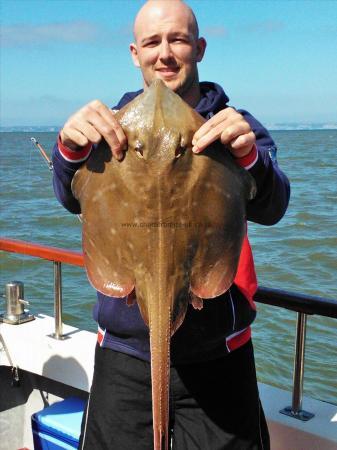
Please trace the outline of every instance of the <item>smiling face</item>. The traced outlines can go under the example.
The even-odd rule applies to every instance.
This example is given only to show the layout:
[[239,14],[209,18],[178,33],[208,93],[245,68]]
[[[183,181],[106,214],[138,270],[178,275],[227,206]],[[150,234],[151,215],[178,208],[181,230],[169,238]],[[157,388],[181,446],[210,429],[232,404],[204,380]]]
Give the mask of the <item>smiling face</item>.
[[144,81],[144,88],[148,87],[154,79],[159,78],[171,89],[178,94],[187,102],[193,106],[198,102],[200,93],[197,67],[197,63],[201,61],[207,44],[203,38],[198,38],[198,30],[193,12],[180,0],[165,1],[161,0],[149,0],[137,15],[134,28],[135,42],[129,46],[135,65],[141,69]]

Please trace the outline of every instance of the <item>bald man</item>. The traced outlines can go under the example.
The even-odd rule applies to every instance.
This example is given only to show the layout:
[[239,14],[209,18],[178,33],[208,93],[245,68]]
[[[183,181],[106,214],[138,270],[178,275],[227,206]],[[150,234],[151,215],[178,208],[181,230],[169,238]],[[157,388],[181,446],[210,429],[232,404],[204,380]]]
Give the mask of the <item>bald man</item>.
[[[201,312],[189,307],[183,324],[172,338],[171,349],[170,423],[172,448],[176,450],[269,449],[269,435],[258,393],[250,328],[256,314],[253,299],[256,288],[256,280],[252,256],[247,238],[245,249],[240,259],[239,274],[228,292],[205,304]],[[289,182],[277,165],[275,158],[276,147],[266,129],[247,112],[228,107],[228,98],[220,86],[210,82],[199,82],[197,65],[203,58],[206,47],[206,40],[199,36],[198,24],[192,10],[180,0],[151,0],[146,2],[137,15],[134,25],[134,42],[129,46],[135,66],[141,69],[144,90],[158,77],[208,120],[202,125],[193,138],[193,152],[200,152],[219,138],[224,145],[222,151],[230,151],[238,164],[250,171],[257,184],[257,196],[248,206],[247,215],[249,220],[266,225],[274,224],[284,215],[289,199]],[[80,449],[140,450],[151,450],[153,443],[149,336],[136,303],[131,309],[127,305],[127,299],[115,299],[98,293],[98,301],[94,309],[94,316],[99,326],[93,383],[87,409],[83,419]],[[108,143],[115,158],[123,160],[123,153],[127,146],[127,138],[114,116],[114,110],[121,108],[143,91],[139,91],[125,94],[113,110],[96,99],[71,116],[60,132],[53,154],[55,193],[62,204],[73,213],[80,213],[80,206],[72,195],[70,186],[73,175],[103,138]]]
[[[179,0],[151,0],[146,2],[137,15],[134,26],[134,32],[135,42],[130,45],[131,54],[135,65],[140,68],[142,72],[144,90],[156,78],[162,79],[166,85],[178,94],[192,107],[196,107],[201,99],[201,95],[197,65],[203,58],[206,47],[206,42],[204,38],[199,38],[198,26],[193,12],[186,4]],[[98,100],[94,100],[72,116],[65,124],[60,133],[60,140],[62,144],[72,150],[82,149],[104,138],[111,148],[114,156],[118,159],[122,159],[127,143],[126,137],[121,127],[115,118],[112,110]],[[194,152],[201,151],[214,141],[220,138],[223,144],[228,144],[230,150],[235,157],[243,157],[250,152],[255,142],[255,135],[247,121],[232,108],[225,108],[197,132],[194,138]]]

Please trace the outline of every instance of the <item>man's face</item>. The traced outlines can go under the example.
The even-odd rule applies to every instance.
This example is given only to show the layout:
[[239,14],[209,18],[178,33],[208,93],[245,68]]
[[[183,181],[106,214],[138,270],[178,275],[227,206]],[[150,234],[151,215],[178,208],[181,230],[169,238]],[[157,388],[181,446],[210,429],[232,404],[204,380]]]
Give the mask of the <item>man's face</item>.
[[197,39],[193,27],[186,11],[178,8],[170,8],[170,2],[167,2],[167,7],[153,9],[144,14],[136,25],[136,43],[130,46],[133,59],[136,66],[141,68],[144,80],[146,86],[149,86],[154,79],[158,78],[162,79],[167,86],[183,97],[198,83],[197,62],[201,61],[206,45],[204,39]]

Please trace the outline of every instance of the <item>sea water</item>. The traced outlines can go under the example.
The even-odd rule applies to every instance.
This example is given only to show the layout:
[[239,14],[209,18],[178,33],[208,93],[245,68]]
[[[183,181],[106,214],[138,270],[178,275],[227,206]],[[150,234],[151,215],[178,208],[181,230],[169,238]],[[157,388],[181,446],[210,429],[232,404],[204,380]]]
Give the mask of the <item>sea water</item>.
[[[271,133],[277,144],[279,165],[290,178],[292,191],[290,205],[284,218],[272,228],[249,223],[249,235],[253,250],[260,285],[313,295],[317,295],[337,300],[337,130],[308,130],[304,131],[275,131]],[[4,133],[0,134],[1,143],[0,156],[0,209],[0,236],[74,250],[81,250],[81,226],[77,216],[70,214],[55,199],[52,186],[52,174],[36,148],[30,141],[32,134],[23,132]],[[280,308],[257,304],[258,314],[253,326],[253,336],[259,380],[286,389],[291,389],[292,381],[294,342],[296,322],[296,313]],[[306,395],[337,403],[337,321],[329,318],[310,316],[308,320],[304,390]],[[0,292],[4,291],[5,283],[15,279],[25,282],[25,298],[30,301],[32,311],[53,315],[53,263],[34,258],[2,252],[1,256]],[[95,331],[97,326],[90,315],[96,296],[94,289],[89,285],[83,268],[63,265],[63,321],[78,327]],[[50,155],[57,133],[34,133],[35,137]]]

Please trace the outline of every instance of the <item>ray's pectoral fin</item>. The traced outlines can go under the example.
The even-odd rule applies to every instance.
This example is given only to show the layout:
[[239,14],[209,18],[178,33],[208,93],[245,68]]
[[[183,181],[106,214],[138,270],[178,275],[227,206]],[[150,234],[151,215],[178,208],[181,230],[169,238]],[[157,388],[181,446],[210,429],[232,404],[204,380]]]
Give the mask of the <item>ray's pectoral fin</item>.
[[84,226],[83,235],[84,233],[83,246],[84,254],[86,262],[86,269],[89,280],[95,289],[107,296],[116,297],[123,297],[127,296],[133,292],[135,284],[133,274],[123,262],[123,259],[117,250],[117,245],[121,245],[115,240],[110,238],[109,243],[105,242],[103,236],[97,237],[94,244],[90,238],[86,239],[85,236],[86,231]]
[[[204,165],[201,174],[205,178],[202,190],[196,190],[195,195],[196,201],[202,205],[197,212],[193,210],[189,213],[200,226],[195,233],[195,239],[198,243],[198,248],[192,264],[190,287],[192,293],[196,296],[203,299],[216,297],[227,291],[234,281],[240,257],[242,245],[246,231],[246,202],[253,199],[256,193],[256,182],[247,170],[238,166],[227,153],[219,152],[216,145],[208,150],[209,158],[199,163]],[[200,161],[196,159],[196,168]],[[197,307],[201,302],[195,301]],[[209,177],[208,173],[212,173],[212,178]]]
[[[72,185],[72,189],[75,196],[80,202],[83,215],[82,245],[84,254],[85,265],[89,281],[96,290],[108,296],[117,297],[125,297],[133,291],[135,285],[133,272],[130,267],[130,251],[122,229],[119,224],[124,220],[114,217],[114,221],[111,220],[111,211],[115,211],[118,194],[111,195],[111,183],[102,184],[101,179],[96,177],[101,174],[90,172],[85,165],[75,175]],[[95,166],[96,170],[102,166]]]
[[226,248],[218,241],[218,248],[223,249],[222,255],[218,255],[218,249],[215,249],[213,245],[208,249],[200,251],[200,255],[192,270],[191,277],[191,291],[194,295],[192,298],[192,305],[199,310],[202,305],[198,299],[214,298],[226,292],[230,287],[234,280],[240,254],[242,240],[233,248]]
[[[105,295],[112,297],[125,297],[129,295],[134,289],[134,282],[131,274],[123,273],[120,271],[117,272],[112,270],[107,271],[104,267],[98,265],[94,265],[89,263],[86,268],[88,277],[90,282],[95,289]],[[130,307],[134,303],[133,299],[127,301]]]

